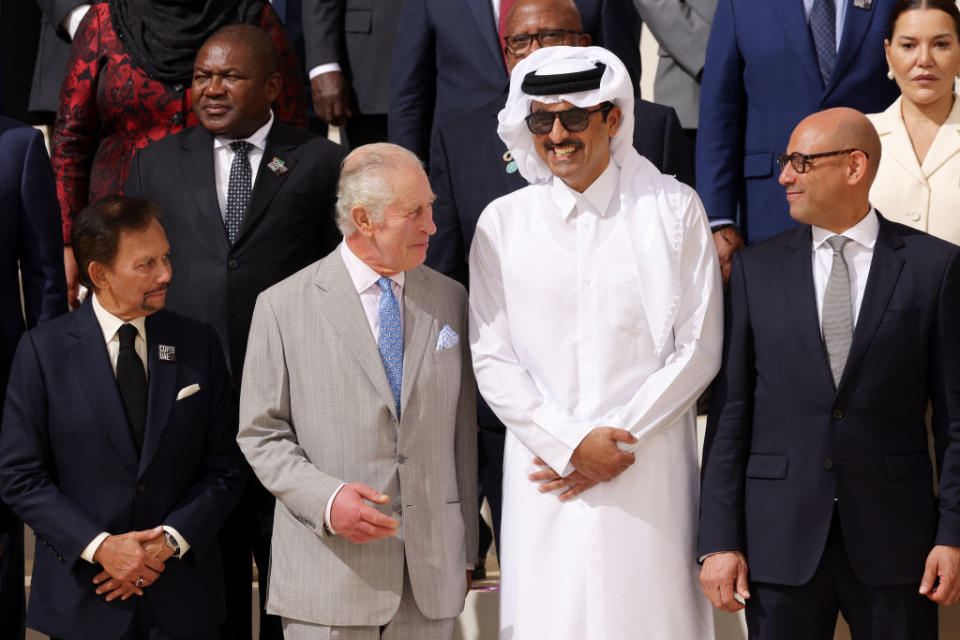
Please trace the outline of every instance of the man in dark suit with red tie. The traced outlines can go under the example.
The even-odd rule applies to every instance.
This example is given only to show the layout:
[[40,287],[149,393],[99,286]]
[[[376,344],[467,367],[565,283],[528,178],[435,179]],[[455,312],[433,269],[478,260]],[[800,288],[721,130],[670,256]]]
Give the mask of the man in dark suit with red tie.
[[[867,199],[880,159],[880,141],[870,122],[859,112],[838,107],[808,117],[798,125],[778,163],[791,215],[801,226],[735,253],[730,281],[722,368],[715,385],[703,456],[699,544],[703,590],[714,605],[730,612],[744,608],[751,640],[830,640],[840,611],[857,639],[936,640],[937,604],[952,605],[960,596],[960,247],[882,218]],[[931,407],[938,489],[928,449],[925,415]]]
[[30,331],[21,340],[15,355],[0,434],[0,497],[35,531],[38,541],[27,620],[29,627],[63,639],[121,638],[158,640],[218,638],[218,625],[225,616],[222,570],[216,535],[241,494],[244,481],[242,459],[234,438],[234,409],[220,343],[211,327],[163,310],[170,275],[169,247],[153,203],[112,195],[80,213],[74,225],[73,245],[82,280],[93,292],[78,310]]

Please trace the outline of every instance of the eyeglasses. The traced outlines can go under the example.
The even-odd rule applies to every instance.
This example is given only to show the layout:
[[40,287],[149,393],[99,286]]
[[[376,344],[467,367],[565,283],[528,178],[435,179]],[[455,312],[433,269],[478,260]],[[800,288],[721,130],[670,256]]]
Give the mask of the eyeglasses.
[[536,135],[548,134],[553,128],[555,119],[559,118],[561,124],[566,131],[574,133],[584,131],[589,125],[590,116],[599,112],[605,114],[613,108],[613,104],[606,104],[590,110],[576,107],[560,111],[536,111],[526,116],[525,121],[530,131]]
[[777,154],[777,163],[781,173],[789,161],[796,172],[801,174],[806,172],[809,167],[812,166],[811,160],[850,153],[859,151],[869,158],[869,155],[864,151],[854,148],[814,154],[803,154],[796,152],[789,154]]
[[582,32],[569,30],[557,29],[542,31],[535,34],[521,34],[505,35],[503,39],[505,43],[507,52],[515,56],[524,55],[529,49],[534,39],[539,43],[540,47],[549,47],[563,45],[567,35],[582,35]]

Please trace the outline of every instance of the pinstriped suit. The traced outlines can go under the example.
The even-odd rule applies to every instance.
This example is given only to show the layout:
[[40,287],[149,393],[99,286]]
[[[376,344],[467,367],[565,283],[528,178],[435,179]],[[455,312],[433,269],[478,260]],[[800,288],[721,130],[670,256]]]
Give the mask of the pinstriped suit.
[[[477,543],[475,390],[467,339],[465,290],[458,284],[423,266],[407,271],[404,289],[404,355],[400,423],[375,341],[339,251],[334,252],[264,292],[258,299],[251,330],[241,397],[240,445],[261,482],[277,497],[267,610],[284,617],[327,626],[383,625],[390,621],[400,604],[405,562],[416,603],[427,618],[454,618],[463,607],[466,563],[476,562]],[[362,482],[392,497],[389,504],[377,508],[400,521],[399,535],[360,545],[324,532],[324,509],[341,482]],[[438,333],[447,324],[461,337],[458,346],[437,351]]]

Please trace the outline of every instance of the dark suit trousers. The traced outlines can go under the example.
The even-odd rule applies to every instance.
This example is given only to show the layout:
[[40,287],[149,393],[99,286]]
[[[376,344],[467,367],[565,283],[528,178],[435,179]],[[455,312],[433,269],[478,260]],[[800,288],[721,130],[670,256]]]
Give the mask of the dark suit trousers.
[[359,113],[359,109],[355,104],[351,107],[353,115],[347,122],[346,129],[346,140],[342,141],[347,149],[351,150],[366,144],[387,141],[387,114],[373,114],[367,115]]
[[22,523],[16,520],[12,529],[0,535],[0,544],[2,544],[2,556],[0,556],[0,638],[7,640],[22,640],[24,636],[25,600],[24,573],[24,532]]
[[848,558],[836,509],[822,559],[811,580],[800,586],[788,586],[750,581],[751,597],[745,609],[749,640],[832,640],[839,611],[850,626],[853,640],[937,640],[937,605],[917,593],[923,567],[918,567],[916,584],[872,587],[862,582],[853,571]]
[[[147,607],[139,604],[130,629],[117,640],[221,640],[217,629],[186,636],[173,636],[164,631],[156,625],[156,620]],[[50,640],[71,640],[70,635],[62,639],[56,638]],[[177,615],[175,612],[170,615]]]

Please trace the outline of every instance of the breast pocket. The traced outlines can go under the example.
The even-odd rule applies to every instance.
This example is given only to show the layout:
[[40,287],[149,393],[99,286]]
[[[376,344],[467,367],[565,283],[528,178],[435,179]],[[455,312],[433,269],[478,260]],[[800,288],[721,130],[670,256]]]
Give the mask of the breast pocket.
[[638,333],[643,330],[644,322],[642,295],[638,276],[633,266],[617,266],[610,269],[607,279],[607,302],[608,324],[611,329],[634,333]]

